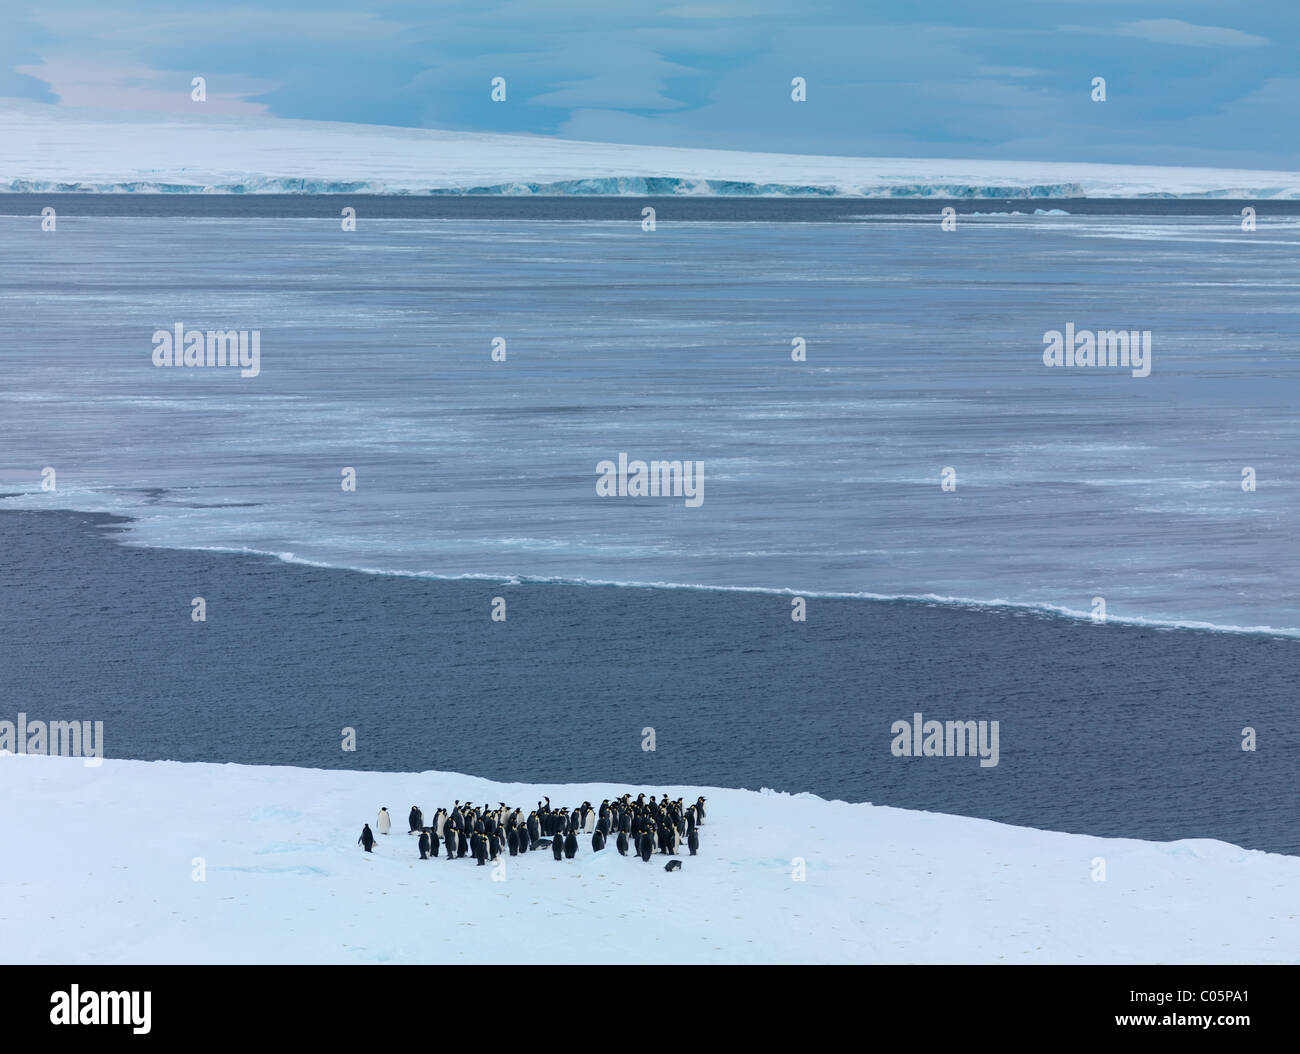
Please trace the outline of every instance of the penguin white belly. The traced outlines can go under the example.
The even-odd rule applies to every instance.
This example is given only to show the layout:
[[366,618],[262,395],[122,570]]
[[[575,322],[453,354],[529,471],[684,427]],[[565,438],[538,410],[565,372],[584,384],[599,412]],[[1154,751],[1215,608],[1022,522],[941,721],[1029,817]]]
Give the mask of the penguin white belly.
[[390,830],[390,822],[387,812],[381,812],[378,817],[377,822],[377,829],[380,834],[388,834]]

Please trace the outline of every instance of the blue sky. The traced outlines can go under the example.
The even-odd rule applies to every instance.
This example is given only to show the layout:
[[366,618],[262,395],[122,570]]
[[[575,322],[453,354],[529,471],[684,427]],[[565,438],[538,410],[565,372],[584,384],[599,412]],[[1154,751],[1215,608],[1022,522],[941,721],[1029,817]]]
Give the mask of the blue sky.
[[[255,6],[191,0],[123,0],[109,12],[92,0],[7,0],[0,46],[0,95],[75,106],[191,111],[190,80],[200,74],[208,80],[207,113],[268,113],[282,117],[550,135],[595,140],[804,153],[1219,165],[1300,169],[1300,2],[1000,0],[981,4],[951,0],[877,3],[768,0],[670,0],[649,4],[557,0],[404,0],[361,4],[324,0],[265,0]],[[507,101],[494,104],[489,96],[492,77],[506,77]],[[808,102],[790,101],[793,76],[807,79]],[[1107,102],[1090,100],[1090,81],[1106,77]]]

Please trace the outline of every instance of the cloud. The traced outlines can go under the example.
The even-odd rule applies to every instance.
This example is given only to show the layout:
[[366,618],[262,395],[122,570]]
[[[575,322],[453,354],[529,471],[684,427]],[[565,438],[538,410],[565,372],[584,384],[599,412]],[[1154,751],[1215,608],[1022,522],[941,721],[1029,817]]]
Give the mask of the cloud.
[[82,59],[55,59],[18,67],[17,71],[45,82],[61,104],[69,106],[215,115],[254,115],[270,112],[267,104],[248,101],[248,97],[262,94],[277,85],[245,76],[207,78],[205,102],[197,103],[191,97],[192,74],[161,71],[139,66],[89,62]]
[[[884,9],[855,0],[670,0],[648,5],[610,5],[607,0],[392,0],[365,6],[350,0],[236,0],[225,6],[193,0],[123,0],[109,9],[86,0],[16,0],[31,12],[6,20],[0,38],[0,93],[71,104],[216,114],[267,111],[282,117],[510,133],[551,134],[668,146],[721,146],[754,151],[1056,160],[1201,162],[1297,168],[1300,152],[1290,133],[1300,112],[1294,76],[1300,19],[1273,19],[1266,39],[1240,30],[1193,23],[1223,19],[1220,0],[1160,0],[1152,14],[1174,11],[1193,21],[1136,18],[1116,0],[1011,0],[978,6],[954,0]],[[207,77],[208,104],[190,102],[190,78]],[[1109,102],[1091,102],[1091,79],[1107,76]],[[492,101],[489,81],[498,74],[509,82],[506,102]],[[791,77],[807,77],[807,102],[791,100]],[[1076,32],[1093,36],[1083,48]]]
[[1155,42],[1198,47],[1224,47],[1243,48],[1265,46],[1271,42],[1266,38],[1229,28],[1196,25],[1174,19],[1157,19],[1131,22],[1118,26],[1116,31],[1123,35],[1141,38]]

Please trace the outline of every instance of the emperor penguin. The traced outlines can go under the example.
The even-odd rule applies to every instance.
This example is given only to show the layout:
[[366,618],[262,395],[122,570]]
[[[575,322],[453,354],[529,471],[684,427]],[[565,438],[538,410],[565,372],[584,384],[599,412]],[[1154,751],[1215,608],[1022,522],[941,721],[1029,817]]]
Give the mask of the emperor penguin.
[[642,836],[640,848],[640,855],[644,862],[649,862],[654,852],[654,836],[648,831]]
[[574,831],[571,828],[564,841],[564,854],[566,859],[573,859],[578,850],[578,840]]
[[596,817],[595,811],[589,802],[584,804],[583,812],[582,816],[584,833],[590,834],[594,832]]
[[376,830],[382,835],[386,835],[390,833],[391,825],[390,817],[386,807],[382,807],[377,818]]
[[430,839],[426,828],[420,831],[418,846],[421,860],[427,860],[430,847]]
[[457,826],[453,823],[448,823],[444,828],[444,838],[447,860],[455,859],[457,844]]
[[621,856],[626,856],[628,853],[628,838],[627,833],[620,829],[617,836],[616,845],[618,851]]
[[564,848],[563,845],[563,839],[557,836],[552,839],[551,844],[554,860],[559,861],[563,859]]
[[593,833],[591,847],[593,852],[601,852],[605,847],[605,838],[604,833],[598,829]]
[[440,807],[435,813],[434,822],[434,830],[435,838],[439,840],[442,838],[444,828],[448,818],[448,814],[445,808]]
[[698,830],[693,827],[689,833],[687,841],[691,856],[697,855],[699,841]]
[[697,801],[696,805],[697,811],[697,823],[702,824],[707,815],[705,805],[706,800],[704,796],[700,796]]
[[507,830],[506,835],[509,854],[512,857],[517,857],[519,849],[519,837],[517,829],[511,825]]
[[415,833],[422,827],[422,815],[421,811],[418,807],[413,805],[408,818],[409,822],[409,829],[408,833]]

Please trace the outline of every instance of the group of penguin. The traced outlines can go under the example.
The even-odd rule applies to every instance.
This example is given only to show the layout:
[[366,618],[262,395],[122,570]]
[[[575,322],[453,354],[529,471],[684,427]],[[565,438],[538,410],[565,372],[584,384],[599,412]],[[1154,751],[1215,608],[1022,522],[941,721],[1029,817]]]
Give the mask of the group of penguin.
[[[549,796],[525,817],[521,808],[510,808],[502,801],[495,809],[486,804],[479,808],[457,800],[451,810],[440,808],[434,814],[431,826],[426,826],[421,808],[413,805],[408,818],[410,835],[419,835],[420,860],[437,858],[443,845],[448,861],[472,856],[480,867],[508,853],[511,857],[549,847],[555,860],[573,859],[579,850],[578,834],[590,835],[591,852],[603,851],[612,837],[619,855],[635,855],[648,863],[656,853],[674,856],[684,845],[694,857],[699,849],[699,828],[706,816],[706,799],[701,795],[694,804],[684,807],[682,799],[639,795],[634,799],[627,793],[615,800],[604,799],[598,808],[585,801],[579,807],[552,809]],[[391,832],[391,819],[385,806],[378,814],[376,828],[382,836]],[[376,837],[367,823],[357,843],[370,853]],[[679,860],[670,860],[665,870],[680,870]]]

